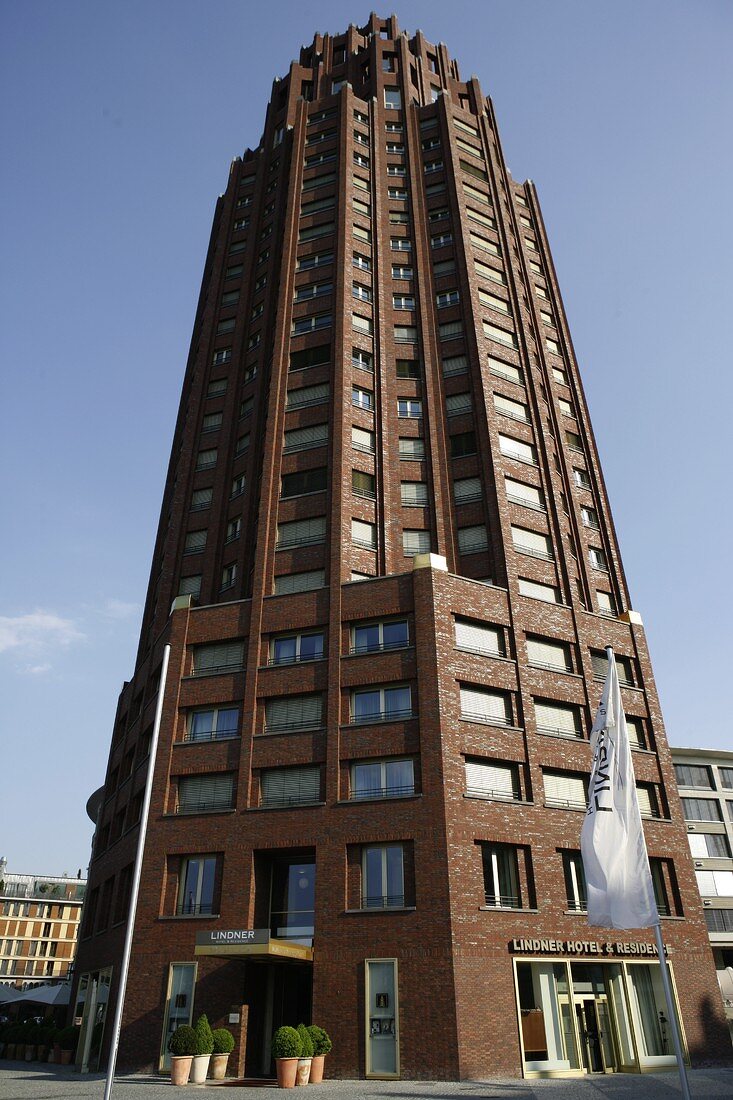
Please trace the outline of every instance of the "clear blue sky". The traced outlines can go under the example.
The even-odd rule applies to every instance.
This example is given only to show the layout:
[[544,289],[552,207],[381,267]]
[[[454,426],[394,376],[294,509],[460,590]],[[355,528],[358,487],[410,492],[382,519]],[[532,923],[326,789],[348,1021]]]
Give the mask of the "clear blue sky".
[[[5,0],[0,6],[1,228],[2,495],[5,521],[0,616],[0,718],[3,742],[0,847],[14,871],[58,873],[87,867],[92,828],[84,813],[85,798],[102,782],[118,689],[131,673],[173,427],[215,199],[226,184],[229,160],[259,138],[272,83],[316,30],[336,32],[366,20],[370,7],[327,2],[203,0]],[[450,4],[407,0],[395,8],[402,27],[446,42],[465,76],[476,74],[495,102],[506,156],[515,179],[533,178],[538,187],[587,393],[635,607],[644,618],[671,743],[733,748],[726,684],[730,671],[730,446],[733,231],[730,216],[733,7],[727,0],[552,0],[455,0]]]

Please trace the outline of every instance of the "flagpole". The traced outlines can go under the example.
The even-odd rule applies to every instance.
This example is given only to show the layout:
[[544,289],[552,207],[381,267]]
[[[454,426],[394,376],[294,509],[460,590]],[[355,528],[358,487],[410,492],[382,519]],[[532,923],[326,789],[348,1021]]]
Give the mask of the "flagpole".
[[162,714],[164,692],[171,647],[168,643],[164,648],[149,756],[148,769],[141,813],[138,843],[132,881],[128,917],[112,1036],[104,1095],[104,1100],[109,1100],[115,1072],[131,951],[135,918],[137,906],[144,848],[146,836],[156,753]]
[[661,929],[661,922],[658,922],[654,927],[656,941],[660,963],[660,970],[668,1011],[668,1017],[672,1033],[674,1047],[678,1068],[682,1092],[683,1100],[691,1100],[689,1085],[676,1012]]

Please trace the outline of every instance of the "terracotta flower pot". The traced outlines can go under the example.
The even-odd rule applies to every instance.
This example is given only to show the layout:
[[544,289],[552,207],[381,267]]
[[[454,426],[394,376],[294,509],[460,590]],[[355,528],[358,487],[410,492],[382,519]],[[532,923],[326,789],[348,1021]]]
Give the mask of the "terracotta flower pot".
[[171,1085],[182,1086],[188,1084],[192,1061],[192,1055],[186,1055],[182,1056],[171,1056]]
[[67,1050],[62,1049],[60,1053],[60,1064],[65,1065],[69,1065],[72,1059],[73,1051]]
[[297,1058],[277,1058],[276,1065],[278,1086],[282,1088],[293,1088],[295,1085],[299,1059]]
[[317,1084],[323,1082],[325,1055],[314,1055],[312,1058],[309,1084]]
[[190,1083],[195,1084],[204,1084],[207,1076],[211,1054],[197,1055],[193,1057],[190,1078]]
[[312,1058],[298,1058],[296,1081],[296,1085],[299,1086],[307,1085],[310,1077]]
[[216,1053],[211,1055],[210,1074],[211,1078],[215,1080],[221,1080],[225,1079],[229,1053]]

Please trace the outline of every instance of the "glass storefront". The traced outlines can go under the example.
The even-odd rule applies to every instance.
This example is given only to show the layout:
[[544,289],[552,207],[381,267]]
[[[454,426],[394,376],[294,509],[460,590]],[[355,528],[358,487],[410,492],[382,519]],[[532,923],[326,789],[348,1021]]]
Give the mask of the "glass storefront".
[[397,994],[397,959],[369,959],[365,961],[366,971],[366,1073],[367,1077],[399,1077],[399,1016]]
[[659,964],[637,962],[581,962],[553,959],[517,960],[515,964],[516,987],[524,1072],[528,1076],[567,1076],[589,1073],[635,1072],[675,1065],[675,1058]]
[[170,1069],[170,1053],[168,1049],[168,1040],[178,1026],[192,1023],[193,997],[197,967],[195,963],[172,963],[169,968],[168,984],[159,1068],[165,1071]]

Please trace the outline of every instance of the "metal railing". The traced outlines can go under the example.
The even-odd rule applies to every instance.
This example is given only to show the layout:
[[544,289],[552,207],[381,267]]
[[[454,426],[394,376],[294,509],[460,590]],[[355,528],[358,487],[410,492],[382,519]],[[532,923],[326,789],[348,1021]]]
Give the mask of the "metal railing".
[[393,721],[399,721],[409,719],[416,716],[411,708],[405,709],[374,712],[364,715],[352,714],[350,718],[350,724],[363,724],[376,722]]
[[507,909],[522,909],[521,897],[511,895],[498,895],[492,892],[485,892],[485,905],[493,907]]
[[376,909],[401,908],[405,906],[405,899],[404,894],[394,894],[392,895],[363,895],[361,905],[362,909]]
[[351,791],[350,800],[356,801],[405,796],[410,796],[415,794],[415,787],[414,783],[397,786],[384,786],[361,791]]

